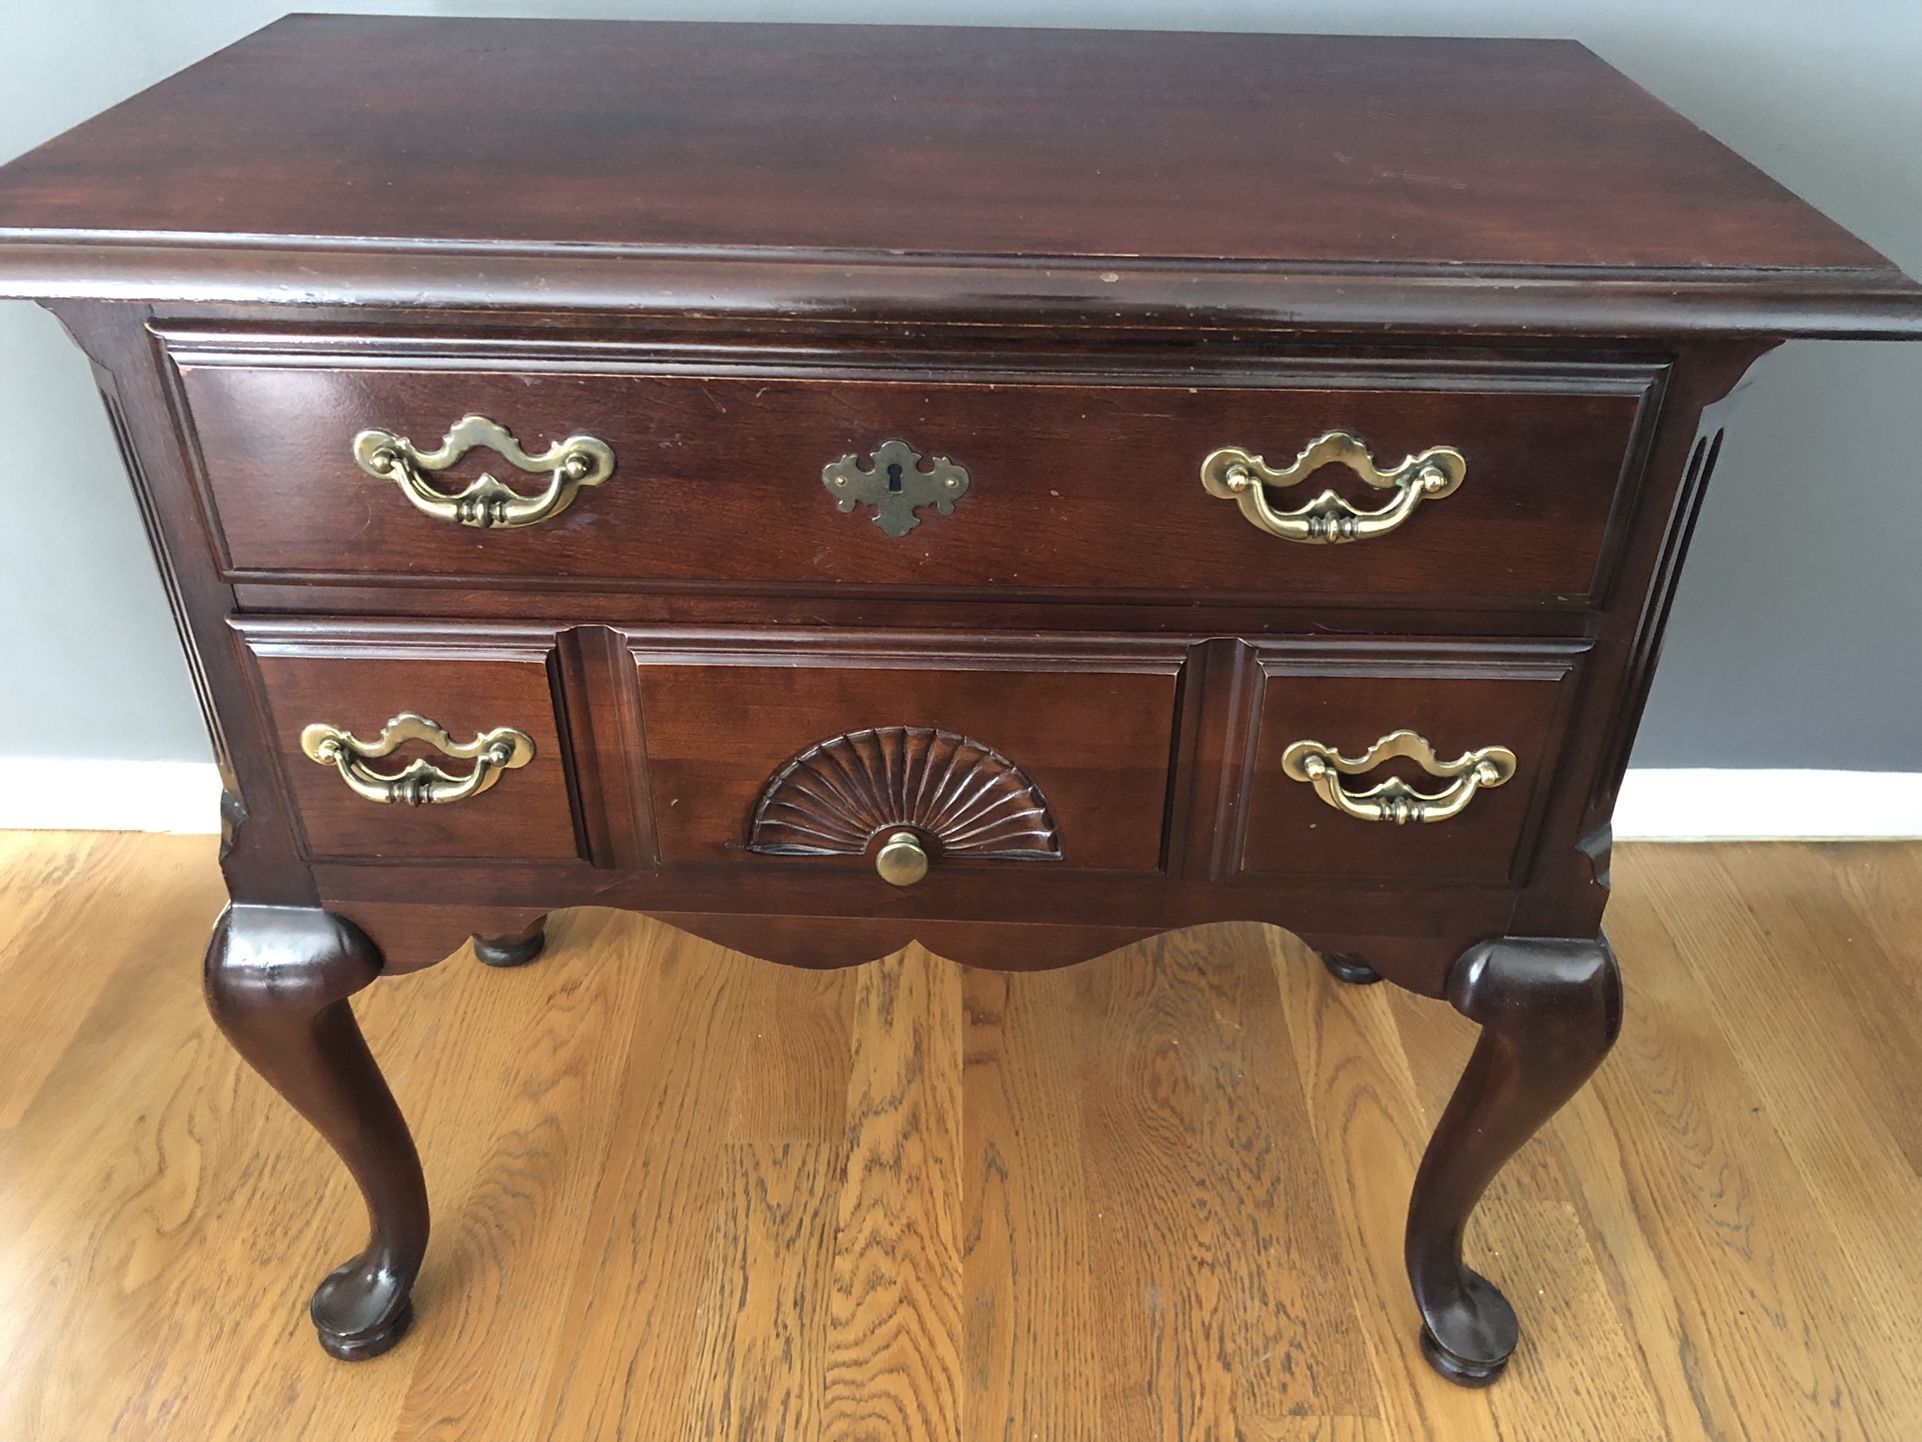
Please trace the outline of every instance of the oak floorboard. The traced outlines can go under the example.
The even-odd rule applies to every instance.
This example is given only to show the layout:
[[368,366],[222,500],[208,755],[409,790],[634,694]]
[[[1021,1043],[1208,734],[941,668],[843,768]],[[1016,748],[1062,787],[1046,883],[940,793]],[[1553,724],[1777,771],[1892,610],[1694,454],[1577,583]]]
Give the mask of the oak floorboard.
[[[1500,1400],[1524,1415],[1561,1414],[1558,1442],[1614,1442],[1671,1437],[1641,1354],[1577,1204],[1587,1179],[1567,1158],[1564,1115],[1557,1115],[1499,1173],[1471,1218],[1465,1250],[1472,1264],[1502,1286],[1522,1317],[1525,1345],[1504,1376]],[[1383,990],[1430,1126],[1439,1115],[1477,1037],[1477,1028],[1444,1003],[1402,992]]]
[[728,1189],[706,1283],[708,1295],[697,1316],[701,1345],[688,1375],[688,1404],[680,1436],[687,1442],[791,1442],[822,1437],[827,1397],[822,1359],[829,1345],[832,1295],[822,1279],[831,1276],[839,1239],[840,1185],[848,1155],[841,1145],[806,1141],[728,1142]]
[[566,1299],[569,1271],[550,1264],[541,1244],[552,1237],[580,1235],[591,1214],[618,1116],[604,1101],[616,1091],[629,1059],[630,1026],[644,984],[645,964],[639,956],[596,966],[596,960],[629,948],[606,934],[613,919],[586,913],[554,918],[549,933],[551,952],[532,965],[496,971],[465,955],[417,979],[446,987],[440,997],[407,997],[411,977],[377,998],[397,1010],[425,1005],[459,1023],[435,1049],[469,1065],[431,1083],[467,1093],[460,1116],[419,1137],[428,1170],[430,1195],[448,1199],[416,1298],[449,1319],[441,1344],[419,1362],[396,1431],[420,1439],[535,1436],[536,1411],[556,1363],[550,1330]]
[[621,1018],[632,1031],[624,1077],[614,1091],[594,1104],[613,1108],[618,1145],[611,1147],[584,1227],[559,1242],[550,1262],[570,1272],[570,1286],[547,1334],[559,1361],[550,1377],[534,1436],[649,1442],[676,1435],[698,1355],[696,1320],[722,1249],[731,1178],[721,1138],[732,1099],[731,1080],[745,1045],[741,1022],[750,974],[742,965],[714,966],[712,954],[665,931],[617,919],[613,932],[624,939],[620,952],[601,961],[640,972],[640,995],[634,1014]]
[[[1732,1039],[1743,1054],[1780,1055],[1808,1085],[1840,1088],[1830,1094],[1850,1101],[1858,1113],[1847,1122],[1875,1128],[1898,1149],[1911,1175],[1922,1174],[1922,1069],[1915,1066],[1915,1018],[1922,1013],[1922,848],[1865,847],[1874,857],[1856,858],[1846,846],[1807,845],[1722,848],[1703,883],[1693,887],[1658,877],[1652,891],[1666,906],[1697,896],[1735,926],[1730,945],[1703,954],[1702,975],[1718,984],[1713,992],[1719,1010],[1747,1001],[1752,1009],[1739,1017],[1726,1013]],[[1844,1048],[1812,1048],[1802,1045],[1810,1013],[1835,1034],[1852,1036],[1857,1044]],[[1795,1004],[1779,1016],[1758,1016],[1752,1005],[1792,998]],[[1766,907],[1749,905],[1747,887],[1774,888]],[[1814,954],[1834,954],[1833,966],[1808,966]],[[1821,1117],[1819,1109],[1801,1111],[1804,1121]]]
[[1325,1259],[1324,1266],[1340,1266],[1353,1281],[1386,1435],[1395,1439],[1458,1438],[1488,1442],[1501,1437],[1497,1391],[1457,1388],[1434,1374],[1415,1348],[1420,1325],[1403,1270],[1403,1232],[1409,1192],[1432,1122],[1414,1103],[1415,1086],[1384,986],[1354,987],[1334,981],[1308,949],[1292,936],[1270,930],[1263,937],[1279,987],[1287,1035],[1307,1105],[1308,1123],[1331,1193],[1343,1254]]
[[[1910,1435],[1922,1408],[1889,1393],[1900,1377],[1874,1358],[1858,1328],[1868,1319],[1834,1233],[1793,1160],[1764,1096],[1758,1094],[1717,1016],[1707,984],[1690,967],[1652,964],[1625,973],[1629,1017],[1617,1054],[1638,1084],[1604,1090],[1610,1121],[1648,1197],[1640,1209],[1644,1232],[1672,1277],[1690,1347],[1690,1381],[1704,1429],[1711,1438],[1796,1437],[1883,1439]],[[1706,917],[1651,907],[1634,908],[1612,928],[1618,947],[1631,956],[1683,953],[1712,939],[1726,945],[1727,932]],[[1655,888],[1631,860],[1616,884]],[[1743,984],[1767,986],[1759,974]]]
[[729,1139],[741,1142],[806,1142],[844,1145],[847,1126],[847,1096],[854,1043],[855,969],[814,971],[762,963],[754,967],[742,1021],[745,1056],[734,1078],[728,1129]]
[[1202,1082],[1185,1049],[1213,1019],[1213,1006],[1181,984],[1200,961],[1185,939],[1162,937],[1144,944],[1144,965],[1087,969],[1077,987],[1094,1029],[1084,1081],[1086,1190],[1097,1221],[1092,1254],[1097,1311],[1105,1319],[1106,1337],[1100,1364],[1100,1416],[1109,1435],[1154,1442],[1234,1436],[1234,1377],[1226,1361],[1235,1325],[1216,1200],[1197,1187]]
[[1352,1289],[1343,1272],[1324,1263],[1339,1248],[1339,1225],[1326,1180],[1296,1140],[1308,1129],[1300,1086],[1281,1024],[1280,994],[1253,927],[1210,927],[1151,943],[1137,967],[1083,968],[1081,1008],[1100,1029],[1088,1031],[1086,1189],[1098,1226],[1094,1256],[1100,1312],[1110,1330],[1101,1408],[1106,1437],[1291,1439],[1327,1436],[1379,1410]]
[[841,1185],[827,1330],[821,1362],[826,1371],[823,1435],[851,1442],[935,1442],[960,1436],[961,1240],[960,1106],[962,1014],[960,968],[914,947],[861,969],[855,981],[854,1027],[857,1040],[848,1084],[846,1165]]
[[[1703,954],[1700,981],[1710,1009],[1723,1025],[1743,1074],[1792,1158],[1794,1173],[1813,1199],[1826,1236],[1845,1260],[1864,1314],[1880,1318],[1882,1364],[1912,1407],[1922,1396],[1922,1260],[1913,1234],[1883,1229],[1877,1222],[1890,1214],[1922,1218],[1922,1185],[1897,1134],[1916,1124],[1908,1109],[1922,1106],[1915,1068],[1893,1054],[1885,1018],[1913,1026],[1916,1013],[1891,1004],[1901,990],[1885,980],[1878,998],[1865,993],[1863,977],[1899,969],[1871,927],[1856,927],[1847,936],[1825,937],[1809,924],[1840,895],[1830,849],[1750,847],[1728,852],[1716,863],[1729,884],[1769,885],[1784,904],[1764,921],[1736,890],[1710,885],[1681,887],[1668,877],[1649,877],[1650,889],[1673,917],[1677,907],[1691,908],[1690,926],[1715,926],[1734,945]],[[1805,965],[1810,953],[1833,943],[1848,950],[1848,977],[1831,979]],[[1853,1031],[1863,1043],[1849,1047],[1810,1046],[1808,1037]]]
[[963,1313],[962,1436],[974,1438],[1049,1438],[1056,1442],[1104,1442],[1099,1379],[1102,1317],[1095,1305],[1092,1252],[1101,1218],[1088,1207],[1086,1143],[1080,1092],[1088,1055],[1087,1029],[1075,1000],[1076,975],[1068,971],[1014,975],[974,970],[963,973]]
[[412,1336],[379,1360],[345,1367],[320,1354],[303,1311],[312,1284],[359,1242],[360,1204],[331,1154],[223,1044],[200,1006],[195,968],[221,894],[211,838],[13,833],[0,844],[0,1442],[663,1440],[667,1442],[1560,1442],[1809,1442],[1922,1437],[1922,1026],[1922,845],[1620,847],[1609,923],[1629,988],[1625,1036],[1598,1074],[1494,1182],[1468,1244],[1522,1311],[1524,1345],[1495,1388],[1454,1389],[1421,1362],[1399,1253],[1407,1185],[1475,1032],[1442,1002],[1334,983],[1295,938],[1256,925],[1204,927],[1052,974],[971,973],[915,948],[865,968],[819,974],[769,967],[637,918],[595,911],[557,914],[548,955],[518,971],[487,970],[467,955],[363,992],[355,1009],[419,1138],[437,1213]]
[[1202,1192],[1217,1215],[1223,1245],[1222,1270],[1229,1287],[1235,1419],[1243,1436],[1268,1438],[1324,1435],[1348,1419],[1379,1413],[1376,1378],[1368,1365],[1354,1290],[1345,1273],[1323,1263],[1341,1247],[1340,1226],[1320,1161],[1298,1141],[1309,1133],[1308,1104],[1287,1038],[1279,983],[1264,959],[1256,926],[1206,928],[1176,941],[1193,966],[1173,979],[1211,1007],[1213,1025],[1196,1031],[1211,1046],[1187,1045],[1188,1059],[1200,1085],[1197,1136]]
[[[80,834],[71,846],[51,847],[34,843],[32,832],[0,832],[0,986],[11,999],[0,1011],[0,1132],[15,1125],[90,1014],[85,995],[27,982],[57,957],[61,964],[86,965],[95,975],[113,959],[133,955],[155,934],[186,933],[208,926],[225,898],[208,886],[203,850],[199,846],[160,848],[140,854],[141,883],[162,915],[122,907],[118,900],[129,878],[105,835]],[[199,953],[190,948],[182,963],[196,965]]]

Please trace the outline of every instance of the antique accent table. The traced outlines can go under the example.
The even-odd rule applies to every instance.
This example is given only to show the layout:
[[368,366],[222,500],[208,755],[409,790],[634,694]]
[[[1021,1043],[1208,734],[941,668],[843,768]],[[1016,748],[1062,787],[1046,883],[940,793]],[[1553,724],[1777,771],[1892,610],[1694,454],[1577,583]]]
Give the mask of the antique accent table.
[[290,17],[0,169],[0,293],[48,303],[91,359],[141,505],[226,778],[224,870],[231,896],[206,958],[207,1002],[232,1044],[333,1144],[367,1197],[372,1239],[314,1294],[321,1344],[342,1359],[377,1355],[405,1330],[429,1217],[417,1152],[347,1003],[377,977],[438,962],[472,932],[492,965],[532,960],[550,907],[627,907],[760,957],[811,967],[859,963],[915,941],[976,966],[1051,967],[1197,922],[1261,919],[1294,929],[1348,982],[1383,978],[1449,1002],[1483,1029],[1416,1177],[1405,1250],[1428,1359],[1462,1382],[1494,1377],[1517,1345],[1516,1313],[1462,1255],[1463,1226],[1492,1175],[1597,1067],[1620,1028],[1622,989],[1603,935],[1611,812],[1731,390],[1759,355],[1788,336],[1891,338],[1922,334],[1922,288],[1574,43]]

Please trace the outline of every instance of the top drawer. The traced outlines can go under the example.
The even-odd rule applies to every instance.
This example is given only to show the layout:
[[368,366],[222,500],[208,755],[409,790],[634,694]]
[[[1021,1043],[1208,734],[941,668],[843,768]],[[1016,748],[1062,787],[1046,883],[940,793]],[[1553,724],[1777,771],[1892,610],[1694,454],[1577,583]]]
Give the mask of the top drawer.
[[[660,589],[854,586],[1038,595],[1097,592],[1141,598],[1343,599],[1475,605],[1585,605],[1602,595],[1664,367],[1648,364],[1325,359],[1219,371],[982,372],[979,361],[910,374],[716,366],[697,375],[658,361],[486,356],[378,357],[286,342],[278,353],[218,349],[177,336],[170,343],[231,574],[292,573]],[[1271,513],[1310,510],[1318,519],[1279,523],[1309,538],[1286,540],[1244,514],[1261,508],[1204,488],[1203,461],[1222,448],[1242,448],[1282,472],[1315,440],[1340,430],[1358,441],[1328,443],[1289,483],[1260,486]],[[1417,498],[1424,454],[1430,477],[1461,467],[1460,485]],[[463,416],[469,451],[442,443]],[[1352,512],[1382,513],[1358,528],[1340,523]]]

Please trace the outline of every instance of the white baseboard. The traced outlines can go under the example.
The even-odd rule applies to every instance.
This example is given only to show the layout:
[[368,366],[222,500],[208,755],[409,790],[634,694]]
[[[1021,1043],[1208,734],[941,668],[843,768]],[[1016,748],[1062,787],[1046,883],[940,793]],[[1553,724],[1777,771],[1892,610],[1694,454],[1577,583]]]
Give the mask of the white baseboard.
[[218,834],[222,785],[217,767],[211,762],[139,761],[0,756],[0,829],[131,831]]
[[[1616,840],[1813,839],[1922,838],[1922,773],[1800,770],[1632,769],[1625,781],[1615,815]],[[109,761],[0,756],[0,829],[112,830],[209,834],[219,832],[220,781],[212,763]]]
[[1625,778],[1614,815],[1616,840],[1922,839],[1922,772],[1872,772],[1823,770],[1631,769]]

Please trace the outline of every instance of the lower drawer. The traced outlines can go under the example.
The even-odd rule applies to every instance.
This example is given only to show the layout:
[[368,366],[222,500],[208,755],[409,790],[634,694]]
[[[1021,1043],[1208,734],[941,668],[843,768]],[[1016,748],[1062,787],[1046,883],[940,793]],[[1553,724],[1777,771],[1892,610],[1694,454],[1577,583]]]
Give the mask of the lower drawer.
[[544,644],[466,646],[438,637],[332,635],[306,631],[249,636],[274,739],[309,856],[317,858],[448,861],[489,859],[570,860],[581,852],[550,671],[551,648]]
[[1259,646],[1258,710],[1239,790],[1242,812],[1238,870],[1244,878],[1322,877],[1360,883],[1400,884],[1454,880],[1497,883],[1516,876],[1559,764],[1583,645],[1431,642],[1272,643]]
[[682,641],[666,636],[635,643],[648,794],[662,863],[753,863],[791,872],[873,871],[890,836],[909,834],[937,877],[975,876],[1016,866],[1051,865],[1074,871],[1157,871],[1163,866],[1179,684],[1190,646],[1183,641],[984,640],[865,633]]
[[[660,872],[663,891],[696,885],[712,910],[758,910],[767,887],[846,911],[885,910],[910,886],[925,914],[990,915],[1004,896],[1074,906],[1074,877],[1283,886],[1306,881],[1364,888],[1458,881],[1497,886],[1517,879],[1560,764],[1581,644],[1312,638],[1245,643],[1197,638],[739,630],[558,634],[539,628],[249,621],[241,623],[308,856],[329,860],[452,862],[508,859]],[[1202,655],[1256,663],[1196,665]]]

